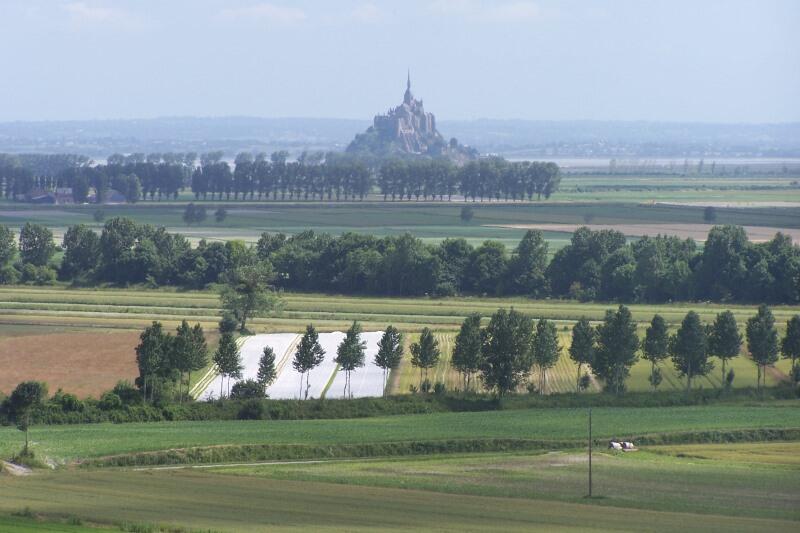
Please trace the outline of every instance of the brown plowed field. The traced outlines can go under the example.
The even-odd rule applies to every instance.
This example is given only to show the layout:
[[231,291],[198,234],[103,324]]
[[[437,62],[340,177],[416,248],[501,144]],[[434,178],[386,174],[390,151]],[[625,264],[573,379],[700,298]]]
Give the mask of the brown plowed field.
[[110,389],[120,380],[133,380],[138,374],[135,357],[135,347],[139,340],[137,332],[93,332],[83,332],[30,335],[0,338],[0,391],[8,395],[18,383],[28,380],[44,381],[48,384],[50,395],[61,388],[82,398],[89,396],[98,397],[101,393]]

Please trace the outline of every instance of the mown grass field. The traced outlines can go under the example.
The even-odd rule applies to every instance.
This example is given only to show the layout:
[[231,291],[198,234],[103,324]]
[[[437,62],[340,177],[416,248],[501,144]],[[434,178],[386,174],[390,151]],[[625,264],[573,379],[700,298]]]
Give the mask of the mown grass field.
[[[696,457],[678,457],[641,451],[637,453],[608,453],[601,449],[593,456],[593,494],[602,496],[597,505],[645,509],[800,521],[800,464],[744,461],[733,453],[747,450],[759,454],[763,447],[769,458],[790,460],[800,454],[800,443],[751,443],[746,445],[692,445],[695,450],[731,448],[731,452],[721,457],[698,461]],[[587,491],[588,457],[585,450],[575,451],[570,450],[537,454],[486,454],[466,456],[407,458],[386,460],[325,462],[321,463],[223,467],[216,470],[221,473],[284,480],[310,481],[379,487],[412,489],[459,494],[581,503]]]
[[[344,331],[354,319],[360,321],[366,330],[381,330],[391,323],[406,333],[406,348],[416,339],[422,327],[431,327],[436,333],[442,353],[439,365],[428,374],[432,382],[441,381],[450,389],[461,388],[461,380],[449,363],[455,335],[464,317],[471,312],[481,313],[485,320],[500,307],[513,307],[536,319],[545,318],[558,321],[562,356],[556,366],[548,372],[548,392],[565,392],[574,390],[577,368],[567,356],[572,323],[583,315],[597,322],[613,304],[587,303],[553,300],[533,300],[522,298],[382,298],[288,293],[283,295],[284,309],[280,315],[253,319],[248,326],[255,332],[301,332],[309,322],[322,331]],[[184,319],[201,323],[209,334],[216,330],[220,312],[218,296],[212,291],[189,291],[133,289],[70,289],[58,287],[1,286],[0,291],[0,346],[39,347],[28,361],[60,360],[63,356],[58,345],[49,340],[49,333],[72,329],[95,331],[99,335],[112,330],[140,330],[154,320],[162,321],[166,328],[173,329]],[[697,311],[704,322],[712,322],[716,314],[726,309],[733,310],[741,329],[755,312],[757,306],[694,303],[655,305],[630,305],[633,316],[639,323],[639,336],[643,338],[645,327],[655,313],[662,314],[674,330],[689,310]],[[419,386],[419,374],[410,364],[410,351],[406,349],[406,358],[391,380],[393,393],[406,393],[412,384]],[[734,386],[755,386],[756,366],[743,354],[728,365],[737,373]],[[648,390],[649,363],[641,359],[632,369],[628,385],[630,390]],[[780,306],[772,309],[781,335],[789,318],[800,311],[798,307]],[[685,386],[668,362],[662,368],[664,379],[662,389],[681,389]],[[696,380],[694,387],[716,388],[721,386],[720,363],[708,376]],[[789,360],[781,360],[766,378],[769,385],[785,379],[789,369]],[[129,356],[132,365],[135,337],[126,338],[124,346],[104,346],[119,357]],[[84,380],[82,366],[61,365],[60,372],[76,371],[76,379]],[[18,350],[6,350],[7,356],[19,361]],[[16,373],[27,371],[24,367],[17,367]],[[100,365],[108,362],[98,355]],[[115,358],[114,365],[126,364]],[[120,374],[119,379],[129,378],[128,374]],[[21,336],[23,331],[25,340],[10,338]],[[598,390],[598,385],[594,382],[591,390]]]
[[[586,409],[551,408],[478,412],[443,413],[332,420],[174,422],[35,426],[31,432],[34,451],[60,461],[145,451],[230,444],[308,444],[331,445],[357,443],[452,439],[507,438],[551,440],[572,440],[585,438],[587,419]],[[599,438],[620,437],[669,432],[769,428],[800,428],[800,410],[796,400],[770,405],[721,405],[650,408],[595,408],[593,412],[594,434]],[[0,457],[9,457],[23,445],[23,435],[13,427],[0,427]]]
[[442,531],[465,532],[504,531],[752,531],[786,531],[795,527],[796,521],[777,518],[757,518],[719,514],[612,507],[614,501],[581,499],[582,490],[573,498],[578,503],[517,497],[499,497],[309,481],[300,481],[195,471],[153,472],[107,471],[64,471],[14,479],[0,479],[0,512],[11,512],[25,507],[51,518],[75,516],[98,523],[124,522],[180,526],[188,529],[244,532],[255,531]]

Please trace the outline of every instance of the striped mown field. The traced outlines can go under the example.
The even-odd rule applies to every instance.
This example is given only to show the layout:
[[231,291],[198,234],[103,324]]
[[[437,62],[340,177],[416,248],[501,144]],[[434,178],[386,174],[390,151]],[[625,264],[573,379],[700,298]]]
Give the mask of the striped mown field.
[[[542,317],[557,321],[560,332],[562,356],[557,365],[548,372],[547,392],[565,392],[574,390],[578,370],[567,354],[572,323],[584,315],[594,321],[601,320],[606,310],[614,308],[614,304],[585,303],[570,301],[465,297],[453,298],[389,298],[283,293],[284,310],[274,316],[253,319],[248,325],[255,333],[300,332],[311,322],[322,332],[343,331],[355,320],[361,322],[365,331],[379,331],[391,324],[406,333],[406,358],[390,380],[390,392],[407,393],[411,385],[419,386],[419,373],[411,366],[408,347],[424,326],[435,330],[442,354],[439,364],[429,372],[430,382],[442,382],[451,390],[462,387],[461,379],[449,364],[456,333],[464,317],[475,311],[487,319],[498,307],[512,307],[537,319]],[[40,335],[68,330],[139,330],[156,319],[172,330],[184,319],[201,323],[208,333],[215,330],[220,316],[219,299],[214,291],[180,291],[161,289],[75,289],[60,287],[2,286],[0,290],[0,343],[13,336]],[[688,310],[695,310],[706,323],[712,321],[717,313],[730,308],[742,329],[747,319],[755,313],[756,306],[682,303],[657,305],[629,305],[634,317],[639,323],[639,336],[643,337],[646,325],[655,313],[661,314],[674,330]],[[755,386],[756,367],[744,355],[730,362],[736,374],[735,386]],[[628,384],[629,390],[648,390],[649,363],[641,359],[632,369]],[[664,379],[661,389],[681,389],[684,385],[668,361],[662,368]],[[800,307],[779,306],[772,309],[781,335],[787,319],[800,312]],[[773,384],[785,379],[789,369],[788,361],[782,360],[768,373],[767,382]],[[721,373],[718,364],[709,376],[697,380],[696,387],[713,388],[721,386]],[[592,383],[592,390],[598,390],[598,383]]]

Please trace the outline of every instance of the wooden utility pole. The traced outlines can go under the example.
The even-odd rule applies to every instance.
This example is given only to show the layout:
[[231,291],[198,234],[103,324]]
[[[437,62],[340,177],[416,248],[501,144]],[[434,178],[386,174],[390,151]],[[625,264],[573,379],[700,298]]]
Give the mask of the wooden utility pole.
[[588,431],[589,437],[588,460],[589,467],[588,486],[588,493],[590,499],[592,496],[592,450],[593,446],[592,437],[592,410],[590,406],[589,411],[589,424]]

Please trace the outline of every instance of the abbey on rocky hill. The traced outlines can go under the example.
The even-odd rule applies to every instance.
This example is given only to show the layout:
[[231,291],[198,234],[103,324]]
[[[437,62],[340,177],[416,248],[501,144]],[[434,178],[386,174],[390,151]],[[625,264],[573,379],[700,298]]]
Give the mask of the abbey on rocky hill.
[[373,124],[365,133],[357,135],[347,148],[347,152],[373,157],[414,156],[447,157],[457,162],[477,158],[477,151],[460,145],[456,139],[446,142],[436,128],[436,120],[433,114],[425,111],[422,100],[415,99],[411,91],[410,72],[402,105],[389,109],[386,114],[375,116]]

